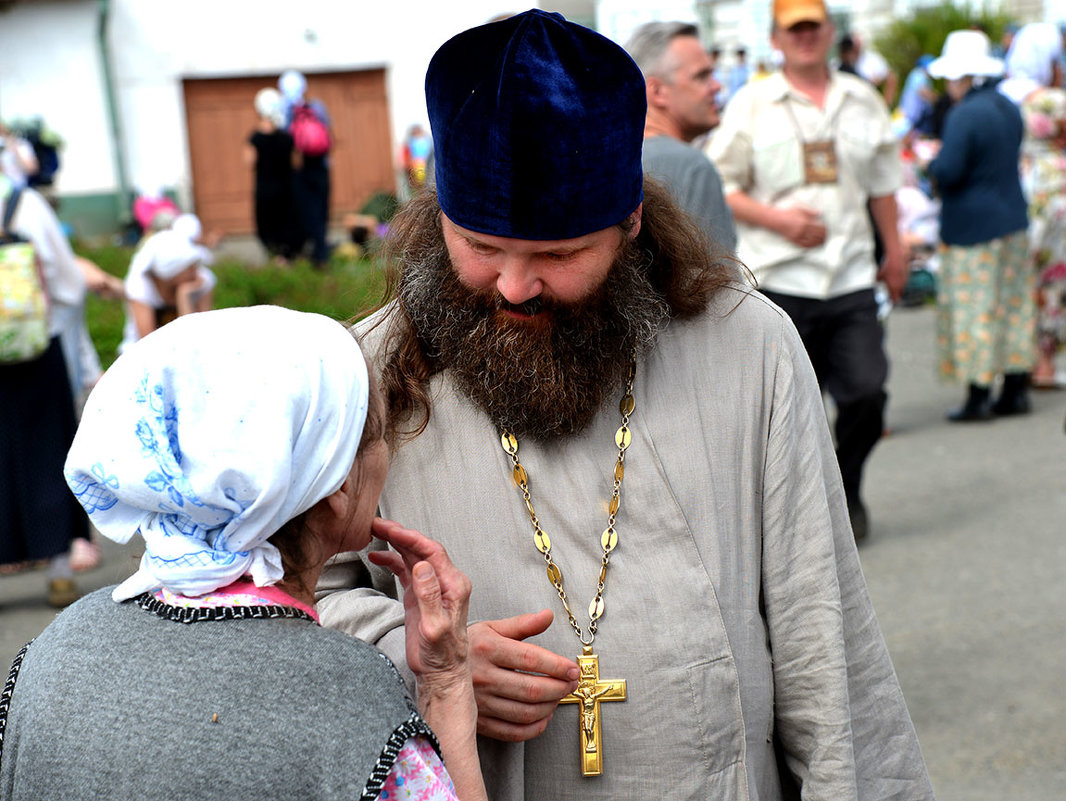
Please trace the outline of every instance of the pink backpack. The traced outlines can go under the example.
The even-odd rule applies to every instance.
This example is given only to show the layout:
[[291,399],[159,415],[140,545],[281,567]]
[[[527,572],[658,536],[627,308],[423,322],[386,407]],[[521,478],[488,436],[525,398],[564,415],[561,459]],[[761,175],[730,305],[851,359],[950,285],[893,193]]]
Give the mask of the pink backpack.
[[329,129],[310,106],[306,104],[300,104],[292,108],[292,119],[289,131],[292,136],[297,151],[306,156],[323,156],[329,152],[332,144]]

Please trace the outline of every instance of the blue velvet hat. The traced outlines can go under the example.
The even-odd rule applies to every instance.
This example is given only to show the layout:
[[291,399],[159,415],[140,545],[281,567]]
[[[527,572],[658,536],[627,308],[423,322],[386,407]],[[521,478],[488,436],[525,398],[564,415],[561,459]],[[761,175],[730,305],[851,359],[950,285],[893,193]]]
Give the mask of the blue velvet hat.
[[426,96],[435,149],[437,190],[442,210],[453,222],[472,231],[505,237],[535,240],[569,239],[610,227],[625,219],[643,201],[641,155],[646,108],[645,79],[623,48],[591,30],[565,20],[561,15],[532,10],[504,20],[468,30],[447,41],[432,58],[426,77]]

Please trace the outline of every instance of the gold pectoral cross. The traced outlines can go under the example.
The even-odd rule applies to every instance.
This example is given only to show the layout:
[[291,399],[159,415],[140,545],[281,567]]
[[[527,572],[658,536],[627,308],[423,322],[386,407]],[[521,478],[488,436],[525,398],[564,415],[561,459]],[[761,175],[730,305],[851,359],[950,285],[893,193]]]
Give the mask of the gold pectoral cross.
[[604,760],[600,714],[600,702],[627,700],[625,679],[600,680],[599,675],[598,655],[593,653],[591,646],[585,645],[581,656],[577,657],[580,673],[579,684],[575,691],[561,699],[560,704],[580,704],[580,717],[582,772],[584,776],[596,776],[604,773]]

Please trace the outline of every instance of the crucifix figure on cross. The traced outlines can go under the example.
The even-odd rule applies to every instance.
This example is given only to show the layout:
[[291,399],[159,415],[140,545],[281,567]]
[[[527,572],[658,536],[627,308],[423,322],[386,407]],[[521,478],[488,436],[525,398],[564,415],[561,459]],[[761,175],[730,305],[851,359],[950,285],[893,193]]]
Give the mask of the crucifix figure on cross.
[[584,776],[592,776],[601,775],[604,770],[604,762],[600,713],[600,703],[606,701],[626,701],[626,683],[625,679],[600,680],[599,675],[598,655],[592,653],[591,646],[585,646],[582,655],[577,658],[581,675],[578,686],[574,692],[561,699],[560,703],[565,704],[571,703],[580,704],[579,714],[582,748],[582,772]]

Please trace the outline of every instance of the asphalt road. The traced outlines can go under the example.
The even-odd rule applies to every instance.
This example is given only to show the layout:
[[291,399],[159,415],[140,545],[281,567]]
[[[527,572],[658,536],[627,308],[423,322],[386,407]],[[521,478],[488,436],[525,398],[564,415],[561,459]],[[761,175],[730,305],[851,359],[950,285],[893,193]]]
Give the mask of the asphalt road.
[[[1033,415],[983,424],[948,424],[943,413],[962,399],[962,389],[937,383],[933,368],[933,311],[925,308],[894,310],[888,321],[888,340],[893,366],[890,381],[889,434],[879,445],[867,468],[866,491],[872,534],[860,552],[863,566],[940,801],[1055,801],[1066,796],[1066,472],[1066,392],[1035,392]],[[56,613],[45,605],[43,572],[0,577],[0,666],[7,665],[20,647],[49,623]],[[108,545],[103,566],[78,578],[85,591],[117,582],[134,570],[136,547]]]

